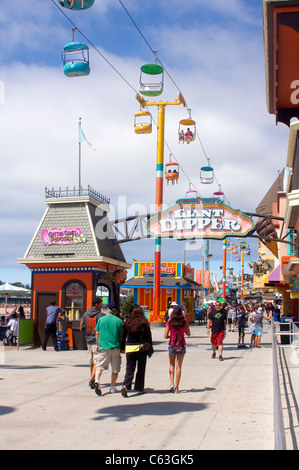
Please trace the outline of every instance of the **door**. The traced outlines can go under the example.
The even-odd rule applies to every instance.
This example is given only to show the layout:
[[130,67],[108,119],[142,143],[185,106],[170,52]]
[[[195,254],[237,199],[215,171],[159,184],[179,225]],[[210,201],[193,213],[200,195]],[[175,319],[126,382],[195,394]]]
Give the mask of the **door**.
[[[46,320],[46,308],[49,306],[51,301],[55,300],[58,306],[59,292],[37,292],[36,295],[37,301],[36,299],[35,331],[35,335],[34,346],[41,346],[44,338],[44,332]],[[49,346],[53,346],[52,338],[50,336],[48,343]]]

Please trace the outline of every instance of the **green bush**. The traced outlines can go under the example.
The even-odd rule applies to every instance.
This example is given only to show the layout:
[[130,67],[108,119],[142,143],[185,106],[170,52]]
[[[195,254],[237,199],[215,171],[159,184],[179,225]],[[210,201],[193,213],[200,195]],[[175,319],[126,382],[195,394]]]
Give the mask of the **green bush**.
[[135,304],[134,297],[132,294],[131,296],[127,297],[127,298],[123,304],[121,309],[122,315],[129,315],[131,312]]

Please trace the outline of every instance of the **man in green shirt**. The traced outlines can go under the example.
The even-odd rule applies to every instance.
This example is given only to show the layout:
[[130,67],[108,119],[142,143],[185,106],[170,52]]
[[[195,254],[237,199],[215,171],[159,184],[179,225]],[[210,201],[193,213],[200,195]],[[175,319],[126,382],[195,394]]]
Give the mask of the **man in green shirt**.
[[108,304],[107,314],[99,319],[96,326],[96,343],[98,346],[98,352],[94,386],[96,395],[101,395],[100,383],[99,383],[102,371],[108,369],[109,364],[111,364],[111,378],[110,393],[114,393],[117,392],[115,385],[121,365],[120,343],[120,339],[123,323],[119,317],[115,316],[116,310],[116,304],[112,302]]

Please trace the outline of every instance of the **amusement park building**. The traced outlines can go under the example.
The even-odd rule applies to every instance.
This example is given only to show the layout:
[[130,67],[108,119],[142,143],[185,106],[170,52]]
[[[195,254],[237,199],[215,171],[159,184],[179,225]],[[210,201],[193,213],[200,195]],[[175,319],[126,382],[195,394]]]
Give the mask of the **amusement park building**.
[[[169,307],[169,303],[176,302],[176,304],[184,307],[187,320],[194,321],[194,301],[195,293],[203,290],[202,286],[198,283],[194,281],[194,268],[182,263],[163,263],[161,266],[161,290],[159,322],[163,322],[165,314]],[[154,267],[153,263],[147,262],[135,262],[133,266],[134,277],[126,281],[122,287],[127,288],[132,288],[134,292],[134,298],[135,302],[143,306],[148,315],[149,321],[153,321],[153,293]]]
[[46,189],[46,209],[26,252],[23,258],[18,258],[18,262],[25,265],[31,270],[32,278],[32,286],[31,313],[34,323],[34,342],[36,346],[40,345],[43,339],[46,314],[46,308],[53,299],[66,313],[66,328],[70,344],[75,349],[85,349],[83,336],[79,331],[80,321],[84,312],[91,307],[96,296],[102,296],[105,303],[112,302],[119,303],[119,286],[126,280],[126,268],[129,267],[118,244],[114,244],[106,237],[100,236],[99,229],[107,224],[110,200],[93,189],[89,188],[85,190],[63,190],[55,191]]
[[[264,34],[267,108],[269,113],[275,115],[276,123],[283,123],[290,127],[287,153],[284,171],[279,185],[275,184],[276,188],[276,198],[270,197],[270,204],[273,216],[280,218],[272,221],[276,232],[272,238],[271,244],[268,240],[268,247],[275,256],[275,262],[274,269],[266,276],[265,287],[274,287],[282,296],[282,311],[284,316],[293,317],[298,321],[299,285],[299,259],[298,255],[299,203],[299,121],[290,122],[293,117],[299,119],[299,0],[293,0],[263,0],[264,24]],[[291,243],[275,242],[275,238],[286,241]]]

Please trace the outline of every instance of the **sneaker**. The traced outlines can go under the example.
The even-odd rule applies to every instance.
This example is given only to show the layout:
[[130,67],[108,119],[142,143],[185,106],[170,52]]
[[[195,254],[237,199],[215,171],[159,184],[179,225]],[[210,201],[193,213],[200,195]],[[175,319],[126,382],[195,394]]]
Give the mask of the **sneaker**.
[[91,389],[95,389],[95,385],[94,380],[90,380],[89,382],[89,386]]
[[216,353],[214,351],[211,357],[212,357],[212,359],[216,358]]
[[100,384],[97,382],[94,383],[94,387],[95,393],[99,396],[101,396],[102,393],[100,388]]
[[175,387],[174,384],[172,384],[169,389],[170,390],[168,391],[173,393],[175,391]]
[[177,388],[179,387],[175,387],[174,393],[176,394],[180,393],[179,389]]
[[110,386],[110,393],[113,393],[111,394],[118,392],[118,391],[115,386]]
[[219,361],[223,361],[223,358],[221,354],[219,357]]
[[127,398],[127,391],[126,387],[123,387],[121,390],[121,395],[125,398]]

